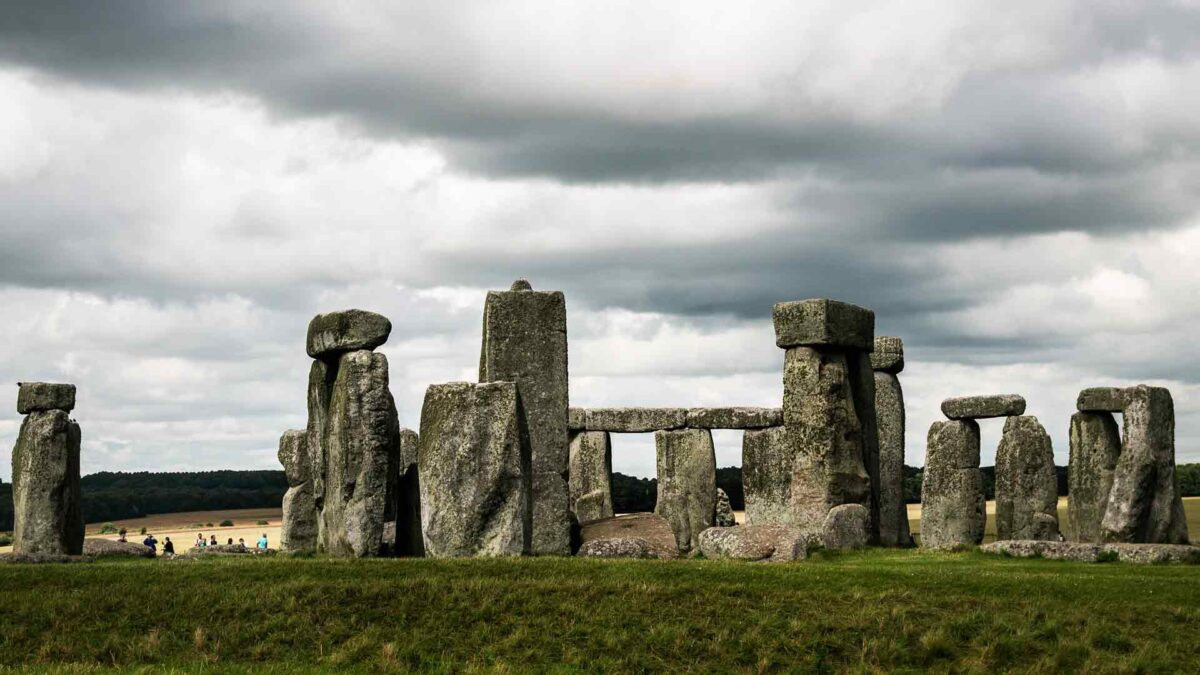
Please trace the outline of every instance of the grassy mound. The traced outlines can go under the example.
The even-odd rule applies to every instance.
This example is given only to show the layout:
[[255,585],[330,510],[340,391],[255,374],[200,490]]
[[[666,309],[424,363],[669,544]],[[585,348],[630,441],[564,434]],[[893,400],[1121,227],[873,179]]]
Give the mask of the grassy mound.
[[1118,672],[1187,671],[1200,661],[1200,566],[1144,566],[1072,563],[912,551],[868,551],[779,566],[708,561],[614,561],[559,559],[481,560],[339,560],[305,559],[107,562],[66,566],[10,566],[1,570],[0,665],[73,664],[85,670],[146,665],[194,670],[241,669],[275,672],[345,668],[385,671],[430,670],[744,671],[1003,670]]

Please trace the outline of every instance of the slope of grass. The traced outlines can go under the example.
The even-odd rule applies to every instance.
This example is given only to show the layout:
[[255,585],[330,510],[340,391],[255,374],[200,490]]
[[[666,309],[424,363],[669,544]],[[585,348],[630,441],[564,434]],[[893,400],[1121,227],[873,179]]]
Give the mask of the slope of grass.
[[145,665],[172,668],[285,672],[342,668],[379,671],[427,670],[746,671],[993,671],[998,670],[1119,672],[1192,670],[1200,661],[1200,566],[1093,565],[955,554],[880,550],[826,557],[785,566],[696,560],[671,562],[556,559],[482,560],[221,560],[186,562],[137,561],[55,566],[0,567],[0,665],[122,669]]

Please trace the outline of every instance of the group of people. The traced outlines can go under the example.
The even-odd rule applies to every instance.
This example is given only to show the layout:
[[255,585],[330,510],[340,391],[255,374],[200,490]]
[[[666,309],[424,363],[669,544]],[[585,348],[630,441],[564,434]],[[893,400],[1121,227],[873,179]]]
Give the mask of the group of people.
[[[199,533],[193,548],[203,548],[220,545],[215,534],[206,540],[203,534]],[[152,533],[147,533],[143,543],[157,556],[158,541]],[[163,542],[163,557],[173,557],[175,553],[174,545],[168,535]],[[267,534],[263,532],[255,547],[263,550],[267,549],[269,544]],[[126,542],[126,532],[123,527],[120,533],[119,541]],[[244,549],[246,546],[244,538],[239,538],[236,545]],[[234,546],[233,538],[228,538],[227,545]]]
[[[173,557],[175,554],[174,546],[169,536],[164,537],[163,548],[163,557]],[[144,545],[151,549],[152,553],[157,554],[157,549],[158,541],[152,533],[147,533],[146,537],[143,541]],[[125,541],[123,532],[121,541]]]
[[[206,540],[203,533],[198,533],[194,548],[203,548],[220,545],[218,540],[215,534],[211,535],[210,539]],[[267,535],[264,531],[257,543],[257,548],[264,550],[268,548],[268,540]],[[244,538],[239,538],[236,545],[244,549],[246,545]],[[226,545],[233,546],[234,544],[233,538],[228,538]]]

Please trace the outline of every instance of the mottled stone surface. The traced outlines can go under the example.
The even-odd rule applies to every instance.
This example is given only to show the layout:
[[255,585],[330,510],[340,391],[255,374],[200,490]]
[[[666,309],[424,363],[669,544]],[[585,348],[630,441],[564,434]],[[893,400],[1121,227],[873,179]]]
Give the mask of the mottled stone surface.
[[971,396],[946,399],[941,403],[941,410],[946,417],[952,420],[989,418],[1022,415],[1026,407],[1026,403],[1023,397],[1013,394],[993,395]]
[[714,527],[731,527],[737,524],[735,515],[729,498],[726,492],[722,488],[717,488],[716,493],[716,497],[714,523]]
[[863,505],[868,508],[868,541],[873,544],[879,543],[880,498],[880,455],[877,420],[874,372],[871,368],[870,354],[862,352],[847,353],[847,361],[856,415],[861,429],[862,461],[868,476],[870,489],[869,502]]
[[374,556],[381,554],[390,475],[396,470],[399,447],[399,429],[395,405],[388,386],[388,362],[384,355],[364,350],[345,352],[338,361],[336,378],[331,390],[323,439],[324,465],[324,492],[318,524],[318,550],[336,556]]
[[[678,557],[678,550],[671,524],[659,515],[640,513],[617,516],[583,524],[580,535],[582,546],[577,555],[599,557],[651,557],[670,559]],[[650,555],[644,555],[647,550]]]
[[704,557],[714,559],[731,559],[751,561],[788,562],[805,559],[807,555],[808,542],[804,534],[798,528],[776,525],[748,525],[732,527],[715,527],[704,530],[698,536],[698,547]]
[[576,555],[580,557],[605,558],[625,558],[640,559],[663,558],[651,543],[644,539],[636,537],[618,537],[614,538],[597,539],[587,542],[582,545]]
[[420,483],[418,466],[419,436],[414,430],[402,428],[399,431],[399,454],[397,491],[396,495],[395,554],[401,556],[423,556],[425,551],[421,527]]
[[115,540],[100,538],[85,538],[83,542],[82,554],[92,558],[155,558],[155,552],[144,544],[132,542],[123,542]]
[[686,424],[687,410],[680,408],[592,408],[586,411],[585,424],[586,430],[631,433],[640,433],[683,428]]
[[570,407],[568,410],[568,425],[569,431],[580,431],[586,429],[586,408]]
[[874,314],[871,310],[847,303],[825,299],[810,299],[799,301],[779,303],[773,306],[773,319],[777,346],[784,349],[801,346],[827,346],[848,348],[868,352],[874,349]]
[[699,532],[713,526],[715,514],[716,486],[715,452],[710,431],[701,429],[685,429],[674,431],[658,431],[655,435],[657,458],[657,501],[655,513],[670,522],[679,549],[686,552],[694,546]]
[[531,553],[541,555],[570,555],[570,503],[568,485],[568,368],[566,307],[564,295],[558,291],[546,292],[530,290],[529,283],[519,279],[511,291],[490,291],[485,300],[479,382],[515,382],[518,390],[524,441],[530,445],[532,514]]
[[306,345],[308,355],[313,358],[335,358],[343,352],[373,349],[385,343],[391,332],[391,321],[377,313],[357,309],[317,314],[309,323]]
[[1043,540],[1057,541],[1059,537],[1057,510],[1057,481],[1051,439],[1035,416],[1014,416],[1006,420],[996,456],[995,473],[995,510],[997,539]]
[[500,382],[480,384],[456,383],[429,386],[423,403],[419,440],[418,469],[420,480],[422,527],[426,555],[433,557],[514,556],[529,552],[531,517],[528,447],[521,444],[518,420],[518,395],[515,383]]
[[1025,558],[1033,557],[1084,562],[1098,562],[1114,561],[1136,564],[1187,563],[1200,563],[1200,547],[1187,545],[1114,543],[1102,544],[1075,542],[1024,540],[996,541],[981,547],[982,552]]
[[845,504],[830,509],[823,526],[821,540],[824,547],[830,550],[849,550],[865,548],[868,543],[870,522],[868,511],[860,504]]
[[920,543],[923,548],[952,548],[977,545],[982,541],[986,517],[982,476],[979,470],[980,454],[980,433],[978,424],[972,419],[934,422],[929,430],[922,488],[922,514]]
[[37,411],[61,410],[67,412],[71,411],[75,408],[76,394],[76,387],[72,384],[66,384],[35,382],[20,382],[18,386],[17,410],[19,414],[25,415]]
[[871,353],[871,365],[873,370],[895,375],[902,371],[904,367],[904,354],[902,338],[892,336],[877,336],[874,340],[874,349]]
[[12,457],[12,494],[14,511],[13,552],[19,554],[78,555],[82,552],[84,530],[81,509],[80,476],[80,428],[64,410],[33,411],[22,422]]
[[1077,409],[1082,412],[1121,412],[1124,408],[1125,404],[1124,389],[1113,387],[1098,387],[1096,388],[1088,388],[1081,391],[1077,399]]
[[329,363],[319,360],[314,360],[310,368],[307,395],[307,440],[306,445],[310,458],[311,477],[315,502],[318,510],[323,508],[325,492],[326,441],[325,436],[328,419],[329,402],[337,372],[337,362]]
[[[896,375],[877,370],[874,374],[875,384],[875,404],[880,452],[879,463],[879,543],[886,546],[907,546],[912,544],[903,489],[903,470],[905,458],[905,434],[906,418],[902,388]],[[875,354],[879,353],[877,339],[877,348]]]
[[783,425],[782,408],[728,407],[726,408],[694,408],[687,411],[686,426],[692,428],[721,429],[751,429],[764,428]]
[[1111,412],[1079,412],[1072,415],[1070,429],[1070,454],[1068,474],[1068,495],[1069,539],[1079,542],[1097,542],[1101,540],[1100,524],[1106,510],[1108,497],[1113,481],[1113,474],[1121,452],[1120,431]]
[[573,433],[570,442],[570,463],[569,478],[571,509],[580,523],[614,516],[611,491],[612,455],[610,436],[608,432],[584,431]]
[[289,430],[281,436],[278,449],[278,459],[283,467],[289,486],[283,498],[280,540],[280,549],[290,552],[314,551],[317,547],[318,513],[315,501],[311,476],[311,462],[307,447],[307,431]]
[[745,503],[745,522],[749,525],[775,524],[780,525],[794,525],[798,522],[791,507],[791,488],[797,452],[789,441],[784,427],[779,426],[760,430],[748,430],[743,434],[742,465],[743,486]]
[[1122,451],[1114,470],[1113,481],[1101,526],[1101,539],[1108,542],[1184,544],[1188,542],[1188,529],[1175,470],[1175,426],[1173,402],[1170,392],[1164,388],[1140,385],[1124,390],[1125,407],[1123,413],[1124,430]]

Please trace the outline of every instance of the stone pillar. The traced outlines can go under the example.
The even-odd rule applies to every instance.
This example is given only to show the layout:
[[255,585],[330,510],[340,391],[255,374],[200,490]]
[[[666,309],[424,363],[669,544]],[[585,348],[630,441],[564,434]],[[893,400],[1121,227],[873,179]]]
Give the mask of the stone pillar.
[[1069,492],[1068,502],[1069,528],[1070,540],[1080,542],[1100,542],[1100,522],[1105,512],[1113,480],[1113,475],[1121,450],[1120,432],[1112,413],[1105,411],[1095,412],[1079,412],[1072,415],[1070,430],[1070,454],[1068,474]]
[[419,435],[410,429],[400,429],[398,473],[396,502],[396,532],[395,555],[420,557],[424,555],[424,546],[421,525],[420,484],[418,466]]
[[903,473],[905,457],[905,430],[906,420],[902,387],[897,376],[904,368],[903,344],[899,337],[882,336],[875,338],[875,348],[871,355],[871,362],[874,370],[875,404],[879,445],[879,539],[881,544],[891,546],[910,546],[912,542],[903,490]]
[[507,381],[516,383],[520,398],[523,432],[530,449],[532,472],[532,554],[570,555],[570,500],[568,488],[568,388],[567,343],[565,299],[561,292],[534,292],[527,281],[517,280],[509,291],[490,291],[485,302],[479,382]]
[[923,548],[949,548],[978,545],[982,541],[986,519],[982,474],[979,469],[980,457],[980,433],[978,423],[969,419],[933,422],[929,432],[922,490],[922,510],[920,543]]
[[716,501],[716,468],[715,451],[710,431],[706,429],[682,429],[655,432],[657,459],[657,501],[655,512],[670,522],[680,551],[687,551],[697,544],[699,532],[714,525]]
[[307,431],[289,430],[284,433],[279,441],[278,458],[284,469],[289,487],[283,498],[280,543],[281,550],[289,552],[300,552],[315,551],[317,546],[317,526],[318,514],[313,491],[311,459],[307,446]]
[[775,525],[796,526],[799,522],[796,512],[792,507],[791,492],[796,453],[783,425],[761,429],[749,429],[744,432],[742,452],[742,470],[745,507],[745,524],[750,525]]
[[570,442],[570,464],[569,477],[570,499],[572,510],[579,524],[614,516],[611,488],[611,440],[609,432],[597,431],[582,431],[572,434]]
[[773,311],[777,345],[785,350],[783,417],[787,438],[794,451],[790,476],[789,504],[793,523],[808,534],[820,535],[830,508],[855,502],[866,507],[871,515],[870,541],[878,542],[878,475],[878,440],[875,422],[874,381],[867,356],[873,349],[874,314],[870,310],[837,301],[819,299],[777,304]]
[[12,491],[14,511],[13,548],[14,553],[38,554],[81,555],[83,550],[84,527],[81,509],[80,478],[80,427],[69,415],[75,404],[75,386],[69,384],[19,383],[18,412],[27,416],[22,423],[12,455]]
[[511,381],[480,384],[456,383],[429,386],[424,400],[419,437],[418,466],[423,537],[426,555],[433,557],[517,556],[529,552],[531,524],[530,481],[528,445],[521,443],[517,387]]
[[995,467],[995,487],[997,540],[1011,539],[1057,541],[1059,537],[1057,506],[1057,483],[1051,439],[1035,416],[1013,416],[1006,419],[1002,437],[997,451]]

